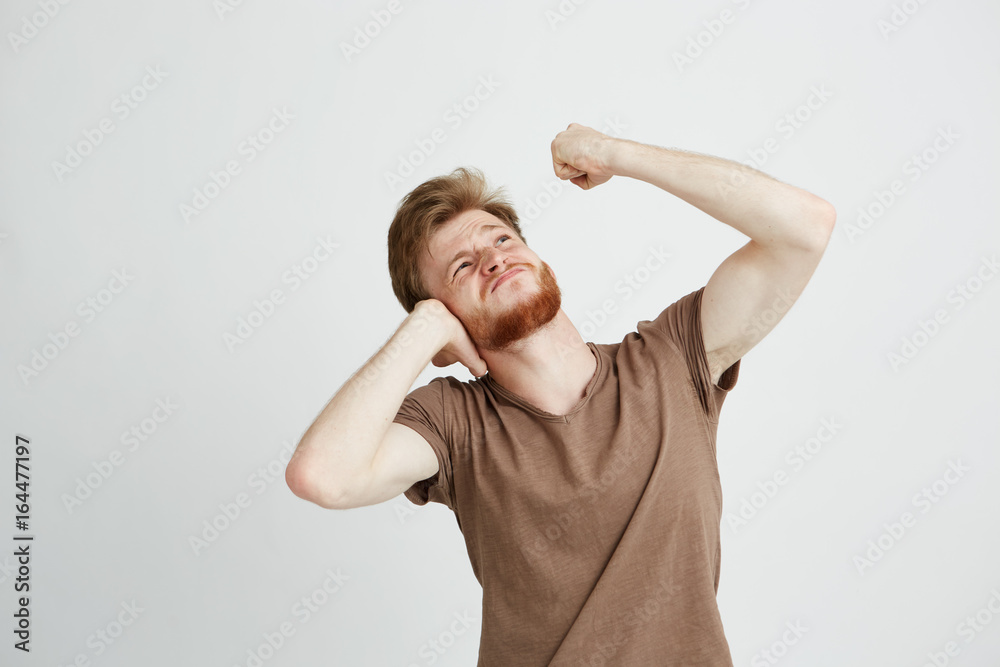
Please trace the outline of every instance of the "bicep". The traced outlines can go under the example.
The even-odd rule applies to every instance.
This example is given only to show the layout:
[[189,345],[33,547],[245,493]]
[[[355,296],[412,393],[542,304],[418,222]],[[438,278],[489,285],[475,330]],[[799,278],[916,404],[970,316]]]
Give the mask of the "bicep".
[[751,240],[723,261],[706,284],[701,301],[702,332],[713,383],[717,382],[723,372],[741,358],[771,331],[795,302],[815,271],[823,252],[822,248],[809,250],[795,247],[765,247]]
[[405,425],[393,422],[389,425],[385,436],[377,449],[369,468],[355,486],[353,491],[342,505],[341,510],[377,504],[394,498],[408,489],[412,484],[435,475],[439,469],[439,463],[433,448],[421,434]]

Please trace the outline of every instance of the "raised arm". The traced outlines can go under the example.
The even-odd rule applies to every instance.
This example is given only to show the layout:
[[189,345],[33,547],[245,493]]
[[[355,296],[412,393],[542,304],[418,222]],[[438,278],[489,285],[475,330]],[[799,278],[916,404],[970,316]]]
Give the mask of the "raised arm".
[[703,336],[713,382],[717,382],[722,373],[767,335],[798,298],[814,272],[824,252],[835,224],[836,212],[830,203],[804,190],[776,180],[750,167],[717,157],[647,145],[605,135],[581,125],[571,124],[567,130],[558,134],[552,145],[555,174],[587,190],[619,174],[654,184],[750,237],[750,241],[724,260],[706,283],[701,309]]

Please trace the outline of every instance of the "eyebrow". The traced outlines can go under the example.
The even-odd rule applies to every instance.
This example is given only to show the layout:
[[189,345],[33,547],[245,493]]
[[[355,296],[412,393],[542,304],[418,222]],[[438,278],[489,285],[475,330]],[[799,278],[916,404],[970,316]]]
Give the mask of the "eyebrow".
[[[469,250],[463,249],[458,251],[448,263],[445,268],[446,274],[450,280],[450,269],[456,261],[466,254]],[[505,225],[491,224],[487,224],[480,228],[479,235],[481,236],[490,231],[496,229],[508,229]]]

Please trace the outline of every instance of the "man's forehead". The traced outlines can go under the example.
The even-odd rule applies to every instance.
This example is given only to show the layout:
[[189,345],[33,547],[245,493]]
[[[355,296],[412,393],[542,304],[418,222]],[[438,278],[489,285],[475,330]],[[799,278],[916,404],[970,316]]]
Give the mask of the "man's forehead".
[[484,211],[477,210],[464,212],[453,218],[433,232],[428,242],[428,253],[435,263],[443,262],[450,263],[455,253],[465,251],[478,236],[494,229],[510,229],[502,220]]

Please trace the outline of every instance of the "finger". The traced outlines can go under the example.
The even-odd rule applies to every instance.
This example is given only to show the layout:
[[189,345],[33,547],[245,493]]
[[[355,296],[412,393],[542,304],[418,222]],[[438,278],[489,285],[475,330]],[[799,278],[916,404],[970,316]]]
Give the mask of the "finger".
[[474,357],[475,361],[466,365],[470,372],[476,377],[480,377],[486,374],[487,370],[486,362],[477,356]]
[[433,365],[439,367],[446,367],[452,365],[457,360],[446,354],[440,354],[435,356],[432,360]]
[[488,371],[487,364],[483,358],[478,346],[470,339],[471,349],[470,359],[476,360],[474,366],[469,368],[475,377],[483,377]]
[[567,163],[555,163],[555,172],[557,176],[564,180],[585,174],[587,173],[573,167]]

